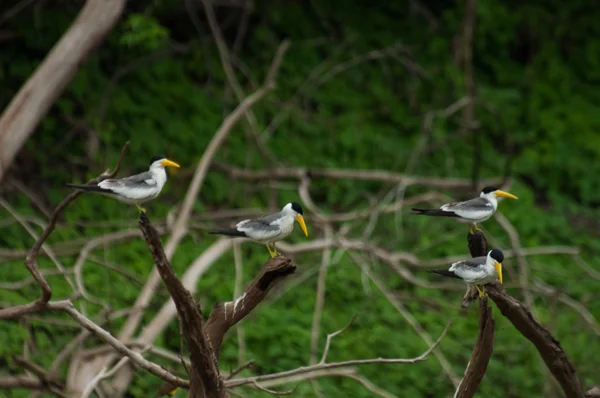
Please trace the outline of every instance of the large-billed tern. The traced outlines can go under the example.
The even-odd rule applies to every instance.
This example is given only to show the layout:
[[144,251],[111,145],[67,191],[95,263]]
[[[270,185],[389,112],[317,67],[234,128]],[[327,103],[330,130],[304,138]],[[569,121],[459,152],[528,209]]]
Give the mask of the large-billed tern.
[[468,284],[474,284],[478,291],[481,298],[485,295],[485,289],[484,284],[494,282],[497,278],[502,285],[502,263],[504,259],[503,253],[498,249],[493,249],[488,252],[487,256],[481,256],[466,260],[453,263],[448,270],[433,270],[430,272],[445,276],[461,279]]
[[306,236],[308,236],[307,228],[304,221],[302,208],[298,203],[292,202],[285,205],[281,211],[264,217],[244,220],[236,224],[235,228],[215,228],[209,233],[225,235],[232,238],[237,237],[246,237],[252,240],[266,245],[272,258],[279,254],[275,247],[275,243],[287,237],[293,231],[294,223],[296,220],[302,229]]
[[497,197],[504,197],[517,200],[516,196],[501,190],[494,187],[485,187],[481,192],[479,197],[469,200],[463,202],[449,203],[443,205],[438,209],[421,209],[413,208],[414,214],[420,215],[444,217],[451,217],[462,223],[468,223],[472,224],[475,230],[479,230],[476,224],[487,220],[494,214],[497,209],[498,203]]
[[157,197],[161,191],[167,179],[167,175],[165,167],[175,167],[179,169],[180,165],[168,159],[164,156],[155,156],[151,159],[149,170],[145,172],[128,177],[117,179],[107,179],[100,182],[96,185],[82,185],[66,183],[67,186],[83,191],[92,193],[96,193],[111,197],[125,203],[131,204],[135,204],[139,211],[145,212],[144,208],[140,207],[141,204]]

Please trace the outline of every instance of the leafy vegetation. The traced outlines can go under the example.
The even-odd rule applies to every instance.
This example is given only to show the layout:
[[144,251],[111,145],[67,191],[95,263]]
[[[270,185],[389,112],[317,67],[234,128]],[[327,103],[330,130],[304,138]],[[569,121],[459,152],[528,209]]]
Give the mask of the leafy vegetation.
[[[423,176],[482,179],[509,176],[519,201],[500,204],[501,211],[518,230],[523,247],[559,245],[580,247],[583,258],[597,271],[598,240],[600,92],[600,27],[588,1],[478,2],[472,59],[478,96],[473,108],[479,126],[474,133],[463,127],[462,109],[446,118],[439,114],[465,96],[465,71],[455,59],[464,17],[464,2],[406,1],[373,6],[371,2],[338,2],[256,2],[234,59],[237,75],[246,94],[257,89],[282,38],[293,42],[280,71],[277,90],[253,108],[259,126],[257,138],[245,122],[236,127],[214,161],[251,169],[285,166],[378,169]],[[194,168],[223,117],[236,105],[207,25],[198,31],[180,1],[133,1],[120,24],[81,69],[21,154],[12,174],[52,208],[70,191],[62,183],[84,181],[114,164],[126,139],[132,141],[121,175],[145,169],[152,154],[163,153],[186,167],[171,176],[160,197],[146,206],[153,221],[162,220],[185,193]],[[328,274],[319,348],[323,347],[326,334],[341,328],[357,313],[355,325],[333,341],[329,361],[376,357],[413,357],[421,354],[428,346],[347,254],[335,249]],[[298,274],[290,279],[285,292],[277,292],[243,323],[246,359],[254,359],[261,373],[278,372],[307,364],[321,253],[297,254]],[[478,322],[475,309],[459,313],[462,289],[438,290],[413,286],[384,264],[369,258],[367,265],[435,340],[449,319],[456,319],[440,348],[457,375],[461,375],[469,359]],[[276,209],[298,196],[295,184],[232,180],[222,171],[212,169],[195,204],[192,229],[171,261],[179,274],[214,241],[202,231],[209,223],[201,217],[219,209],[246,208]],[[38,14],[28,8],[5,23],[15,37],[4,43],[0,59],[0,101],[5,106],[77,14],[75,4],[59,8],[47,5]],[[496,337],[494,354],[478,397],[541,397],[551,383],[537,352],[495,309]],[[391,251],[411,251],[423,260],[466,254],[465,227],[453,222],[407,217],[404,212],[396,217],[380,217],[372,234],[372,243]],[[96,257],[135,276],[135,280],[87,260],[83,279],[90,295],[105,299],[113,309],[131,306],[153,264],[142,239],[133,239],[96,251]],[[553,330],[574,364],[585,388],[598,382],[598,325],[590,325],[572,305],[533,290],[536,316]],[[101,197],[84,195],[70,206],[63,221],[48,242],[52,245],[136,227],[136,209]],[[446,397],[453,389],[439,362],[434,358],[412,365],[364,365],[359,372],[381,388],[401,397]],[[567,255],[528,256],[530,282],[552,286],[586,308],[592,317],[600,317],[598,284]],[[397,187],[377,182],[315,179],[310,189],[314,200],[328,214],[364,208]],[[36,361],[48,369],[59,349],[80,331],[68,318],[51,314],[52,326],[32,316],[27,322],[35,332]],[[215,302],[233,297],[235,276],[233,252],[220,259],[198,283],[198,297],[206,314]],[[1,367],[14,368],[13,357],[21,354],[28,334],[22,322],[3,322],[0,332]],[[34,239],[0,207],[0,248],[28,250]],[[38,231],[43,216],[27,196],[3,180],[6,201]],[[324,396],[372,397],[372,393],[346,377],[317,380]],[[250,281],[265,258],[264,246],[243,245],[244,283]],[[242,10],[223,8],[218,16],[230,49],[236,40]],[[40,294],[34,284],[15,290],[2,289],[1,306],[27,303]],[[139,371],[128,391],[130,397],[145,397],[158,388],[161,380]],[[0,280],[9,283],[29,277],[21,259],[1,259]],[[222,370],[238,367],[238,340],[234,330],[227,335],[221,355]],[[509,237],[495,220],[483,224],[495,247],[511,248]],[[522,298],[516,260],[509,259],[505,276],[509,293]],[[179,331],[174,321],[156,343],[179,353]],[[73,292],[63,276],[48,276],[55,298],[67,297]],[[149,320],[168,296],[163,287],[154,298],[145,320]],[[295,397],[314,397],[313,384],[302,382],[294,392]],[[351,222],[350,238],[360,239],[367,220]],[[73,267],[77,256],[72,253],[58,257],[65,267]],[[432,191],[428,188],[409,186],[406,197]],[[115,334],[123,324],[122,317],[105,325]],[[473,191],[444,191],[448,197],[463,198]],[[38,259],[42,269],[56,269],[47,256]],[[311,239],[322,234],[308,216]],[[87,314],[100,314],[101,306],[86,303]],[[416,3],[430,11],[429,19],[414,9]],[[177,363],[160,362],[182,375]],[[439,280],[416,269],[419,279]],[[14,390],[6,396],[28,396],[23,390]],[[431,131],[422,126],[434,114]],[[265,395],[249,388],[248,397]],[[300,243],[300,233],[288,240]]]

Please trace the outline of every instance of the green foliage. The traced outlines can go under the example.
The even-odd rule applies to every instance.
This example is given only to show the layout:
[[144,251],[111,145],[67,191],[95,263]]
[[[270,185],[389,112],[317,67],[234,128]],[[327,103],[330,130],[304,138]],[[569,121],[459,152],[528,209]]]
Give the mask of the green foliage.
[[[293,44],[283,61],[276,90],[253,108],[264,146],[283,166],[376,169],[433,177],[472,178],[475,148],[472,137],[464,134],[461,111],[445,117],[441,114],[466,93],[464,68],[452,58],[463,21],[463,4],[421,1],[438,23],[436,29],[406,1],[374,6],[368,2],[271,2],[255,5],[235,70],[247,95],[264,79],[280,37],[289,37]],[[582,0],[567,3],[549,0],[532,4],[512,2],[478,2],[473,58],[478,99],[474,106],[482,155],[479,178],[503,176],[510,158],[511,190],[521,199],[500,204],[501,211],[518,230],[523,247],[554,245],[578,246],[591,267],[598,270],[598,185],[600,142],[598,23]],[[160,198],[145,206],[157,224],[184,195],[195,165],[226,114],[238,103],[225,89],[226,81],[215,44],[199,38],[180,2],[146,2],[135,4],[97,52],[89,58],[23,150],[22,171],[14,174],[52,208],[69,192],[62,183],[85,181],[115,164],[124,141],[132,141],[120,175],[144,170],[151,156],[162,152],[184,166],[172,174]],[[415,357],[428,346],[347,254],[332,251],[338,261],[329,267],[317,358],[323,348],[326,334],[338,330],[357,314],[356,324],[332,342],[329,361],[377,357]],[[278,372],[306,365],[309,361],[312,319],[321,254],[297,254],[298,272],[243,322],[246,359],[254,359],[260,369],[242,375]],[[475,308],[462,315],[457,309],[464,287],[445,291],[413,286],[384,264],[369,258],[366,264],[434,340],[450,318],[455,321],[440,348],[457,375],[461,375],[469,359],[478,322]],[[275,207],[298,198],[295,184],[234,181],[218,170],[211,170],[195,203],[190,234],[184,238],[171,262],[179,276],[215,239],[204,233],[206,215],[218,209]],[[143,240],[134,237],[94,250],[82,269],[88,294],[105,300],[113,308],[131,307],[153,265]],[[494,309],[497,328],[494,354],[478,397],[540,396],[548,377],[536,350]],[[6,22],[19,39],[5,43],[0,58],[0,100],[6,104],[71,22],[73,15],[46,7],[32,29],[31,15],[21,14]],[[410,251],[424,260],[466,254],[464,225],[403,214],[381,216],[372,234],[373,243],[389,251]],[[84,241],[102,234],[136,228],[136,209],[100,196],[84,195],[71,205],[48,242],[66,269],[74,266],[77,254],[61,243]],[[597,382],[599,342],[590,325],[568,301],[536,294],[535,313],[558,337],[586,387]],[[435,356],[415,365],[361,365],[357,370],[380,388],[402,397],[446,396],[454,389]],[[597,283],[566,255],[528,257],[530,275],[584,305],[592,316],[600,316]],[[313,179],[310,189],[315,201],[327,213],[367,208],[372,200],[379,201],[396,186],[370,181]],[[214,160],[253,170],[273,166],[244,121],[235,127]],[[39,364],[48,367],[58,351],[80,331],[67,316],[47,314],[55,323],[52,327],[34,318],[27,321],[34,332]],[[234,297],[234,256],[228,252],[199,280],[196,295],[206,315],[216,302]],[[20,354],[29,334],[20,322],[4,322],[0,331],[0,361],[14,371],[13,356]],[[0,208],[0,247],[26,251],[35,240]],[[338,377],[316,381],[324,396],[373,397],[355,380]],[[243,245],[243,284],[253,278],[268,254],[262,245]],[[10,190],[5,198],[40,233],[37,220],[44,217],[24,194]],[[220,354],[223,372],[239,366],[238,328],[227,334]],[[141,370],[127,392],[132,397],[149,397],[161,382]],[[32,283],[19,290],[2,290],[2,305],[27,303],[39,296],[39,290]],[[1,282],[16,282],[30,277],[21,260],[1,260]],[[493,219],[483,225],[494,247],[511,248],[509,237]],[[179,330],[173,321],[156,344],[179,353]],[[69,297],[73,291],[63,276],[49,275],[54,299]],[[519,297],[517,262],[509,258],[505,273],[509,292]],[[148,323],[169,295],[161,286],[143,320]],[[101,307],[76,299],[75,305],[100,322]],[[186,53],[165,55],[168,39],[187,43]],[[366,220],[349,222],[351,239],[360,239]],[[294,397],[315,397],[312,384],[300,383]],[[226,23],[220,20],[231,48],[238,24]],[[154,360],[182,376],[181,366],[151,355]],[[410,157],[426,132],[426,142],[408,171]],[[123,318],[107,321],[105,328],[117,335]],[[438,278],[415,268],[415,278],[439,282]],[[100,149],[88,156],[88,142],[96,134]],[[41,269],[54,270],[55,264],[45,256],[38,259]],[[432,190],[410,185],[405,198]],[[65,122],[64,114],[84,123],[84,129]],[[311,239],[321,233],[308,217]],[[460,198],[473,192],[447,191],[447,196]],[[424,120],[433,112],[431,131],[424,131]],[[261,397],[265,394],[245,387],[248,397]],[[296,230],[289,242],[305,241]],[[109,264],[123,272],[109,270],[97,262]],[[24,391],[13,391],[14,397],[29,396]]]
[[127,19],[124,22],[124,31],[119,40],[120,43],[128,47],[139,47],[145,50],[152,50],[157,48],[165,42],[169,34],[168,30],[155,19],[146,15],[133,13],[129,15]]

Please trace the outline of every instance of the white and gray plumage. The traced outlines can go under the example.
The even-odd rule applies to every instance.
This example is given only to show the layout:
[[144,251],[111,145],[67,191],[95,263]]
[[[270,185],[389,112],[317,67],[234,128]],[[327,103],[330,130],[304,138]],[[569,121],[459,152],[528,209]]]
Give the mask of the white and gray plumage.
[[[431,272],[441,275],[461,279],[469,284],[474,284],[482,298],[484,294],[484,284],[494,282],[497,278],[502,284],[502,264],[504,257],[503,253],[498,249],[493,249],[488,252],[487,256],[476,257],[471,259],[457,262],[452,264],[448,270],[432,270]],[[479,285],[483,288],[482,290]]]
[[173,167],[180,168],[179,164],[172,161],[163,156],[155,156],[151,159],[149,170],[139,174],[119,179],[107,179],[102,181],[96,185],[82,185],[66,183],[67,186],[86,192],[95,193],[111,197],[125,203],[136,205],[140,211],[146,211],[138,205],[158,197],[167,179],[167,175],[165,167]]
[[278,253],[275,248],[275,243],[287,237],[293,230],[294,222],[297,221],[307,237],[308,234],[304,220],[302,207],[298,203],[292,202],[285,205],[281,211],[264,217],[253,219],[244,220],[236,224],[235,228],[216,228],[208,233],[215,234],[221,234],[232,238],[237,237],[246,237],[257,242],[266,244],[268,250],[271,257],[275,257]]
[[497,209],[498,203],[497,196],[514,199],[518,199],[516,196],[493,187],[485,187],[481,192],[479,197],[463,202],[448,203],[441,206],[440,209],[421,209],[413,208],[414,213],[411,214],[444,217],[451,217],[462,223],[471,223],[477,231],[477,223],[485,221],[491,217]]

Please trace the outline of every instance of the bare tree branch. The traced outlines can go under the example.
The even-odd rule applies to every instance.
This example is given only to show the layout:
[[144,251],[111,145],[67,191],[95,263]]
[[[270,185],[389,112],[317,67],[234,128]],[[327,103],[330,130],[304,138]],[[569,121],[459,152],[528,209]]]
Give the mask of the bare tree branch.
[[[408,186],[426,186],[450,189],[451,188],[469,188],[471,184],[470,180],[461,179],[410,176],[382,170],[365,170],[337,169],[331,168],[325,169],[313,168],[309,169],[299,168],[282,168],[259,170],[249,170],[238,168],[220,163],[216,163],[212,166],[218,170],[225,172],[233,178],[251,180],[295,179],[300,180],[306,176],[314,178],[318,177],[330,179],[347,179],[369,181],[375,181],[391,183],[398,183],[403,182]],[[501,179],[490,179],[483,182],[487,185],[499,184]]]
[[206,326],[206,333],[218,357],[219,349],[225,332],[251,312],[254,308],[262,302],[271,288],[281,280],[295,272],[296,266],[291,260],[283,256],[278,256],[268,260],[259,273],[244,291],[244,293],[233,302],[225,302],[217,303],[213,308]]
[[492,317],[492,308],[488,306],[488,300],[485,298],[480,300],[479,323],[479,330],[476,342],[469,362],[464,375],[454,395],[454,398],[472,398],[477,391],[486,371],[493,351],[495,322]]
[[174,301],[182,323],[183,334],[187,342],[191,360],[190,397],[223,397],[227,395],[220,376],[216,358],[213,347],[205,335],[204,331],[202,313],[190,293],[175,274],[164,252],[158,232],[154,229],[145,213],[141,211],[139,225],[153,258],[159,273]]
[[253,383],[273,380],[317,371],[348,367],[356,365],[380,363],[416,363],[426,360],[431,353],[439,344],[449,329],[451,322],[449,322],[436,342],[423,353],[416,357],[408,359],[398,358],[378,358],[346,361],[311,365],[283,372],[266,375],[257,376],[239,379],[226,380],[225,385],[230,388]]
[[548,368],[560,384],[567,397],[572,398],[584,398],[584,393],[573,366],[567,357],[560,344],[554,337],[547,328],[537,321],[526,307],[514,298],[508,295],[501,286],[494,284],[486,286],[486,291],[505,317],[509,319],[520,333],[532,343],[534,344]]
[[[37,300],[27,304],[1,309],[0,310],[0,319],[10,319],[43,310],[51,298],[52,294],[50,286],[40,270],[36,260],[42,246],[50,234],[54,229],[59,218],[66,207],[74,200],[81,195],[81,191],[74,191],[55,208],[49,221],[46,227],[29,252],[25,260],[25,265],[42,290],[42,296]],[[122,150],[118,163],[112,172],[106,171],[96,178],[86,183],[89,185],[96,184],[105,179],[114,177],[120,169],[129,141],[127,141]]]

